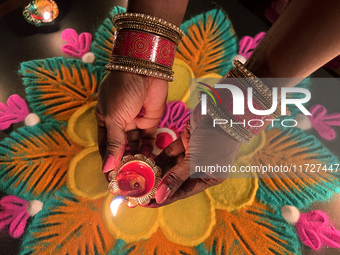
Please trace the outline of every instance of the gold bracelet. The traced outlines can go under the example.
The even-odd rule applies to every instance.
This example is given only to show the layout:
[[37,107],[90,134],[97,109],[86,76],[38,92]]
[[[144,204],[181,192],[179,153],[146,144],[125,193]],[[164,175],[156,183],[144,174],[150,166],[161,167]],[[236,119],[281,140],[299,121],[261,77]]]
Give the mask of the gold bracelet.
[[168,30],[158,26],[155,24],[146,24],[142,22],[138,21],[126,21],[124,22],[116,22],[115,26],[117,30],[122,29],[127,29],[140,30],[148,32],[159,35],[172,41],[177,45],[178,45],[181,39],[180,38],[177,33]]
[[[242,143],[249,144],[249,140],[252,138],[253,134],[252,134],[248,131],[246,129],[242,130],[243,128],[242,126],[240,127],[237,126],[231,127],[230,122],[229,122],[225,124],[219,124],[222,129],[226,132],[232,137],[238,141]],[[209,97],[207,97],[207,113],[214,119],[226,119],[226,115],[231,120],[235,122],[236,122],[226,111],[222,110],[217,106],[214,105]],[[198,96],[201,101],[201,97],[199,93]]]
[[162,72],[156,70],[152,70],[141,67],[130,66],[126,65],[117,65],[113,63],[109,62],[106,66],[105,65],[106,69],[113,71],[122,71],[134,73],[142,75],[150,76],[162,79],[164,79],[171,82],[174,80],[174,77],[170,75],[168,75]]
[[[265,99],[262,94],[261,94],[252,86],[248,83],[247,82],[247,78],[243,78],[235,69],[231,69],[229,72],[230,75],[234,78],[235,78],[239,85],[246,91],[247,91],[247,88],[250,87],[254,89],[253,91],[253,95],[256,102],[264,109],[270,109],[272,103],[268,102],[269,101]],[[281,108],[279,105],[276,110],[271,115],[275,118],[277,118],[281,116],[280,112]]]
[[[268,100],[268,98],[265,98],[264,95],[259,92],[255,86],[253,86],[253,78],[244,78],[238,69],[233,70],[238,74],[238,76],[243,83],[246,84],[246,91],[248,87],[254,88],[253,89],[253,94],[255,97],[255,101],[261,105],[263,109],[269,109],[271,108],[273,103],[272,99]],[[280,100],[278,100],[278,102],[277,106],[275,110],[271,115],[276,118],[280,117],[281,115],[281,109]]]
[[[258,78],[251,72],[248,70],[246,68],[240,61],[236,60],[233,61],[235,62],[233,62],[237,70],[241,73],[244,78],[253,78],[249,80],[251,82],[253,86],[252,87],[265,97],[268,102],[272,102],[272,94],[269,88]],[[287,106],[286,112],[288,116],[291,116],[291,113]],[[278,100],[278,105],[281,109],[280,103],[280,100]],[[281,115],[282,114],[278,115],[281,116]]]
[[118,65],[123,65],[140,67],[149,68],[164,73],[168,75],[173,75],[174,73],[171,69],[167,67],[154,62],[149,61],[141,59],[134,58],[125,56],[119,56],[113,55],[111,58],[111,63]]
[[149,24],[155,24],[164,28],[170,31],[173,31],[178,34],[178,36],[181,40],[184,35],[184,32],[177,26],[165,20],[149,15],[138,13],[124,13],[113,16],[112,20],[115,25],[117,21],[126,20],[133,20],[143,22]]

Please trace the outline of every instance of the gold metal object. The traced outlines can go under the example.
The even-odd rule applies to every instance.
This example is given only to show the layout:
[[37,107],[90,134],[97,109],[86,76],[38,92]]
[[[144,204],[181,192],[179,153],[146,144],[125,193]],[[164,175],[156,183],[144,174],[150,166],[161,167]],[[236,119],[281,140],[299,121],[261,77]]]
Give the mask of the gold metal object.
[[[120,172],[123,167],[132,162],[138,162],[147,165],[152,171],[154,175],[154,182],[153,186],[149,192],[144,195],[139,197],[135,197],[129,196],[124,197],[126,204],[130,207],[134,207],[138,205],[145,205],[149,203],[151,199],[155,197],[156,190],[161,180],[161,168],[156,165],[154,159],[148,158],[141,154],[137,154],[133,156],[132,155],[124,156],[122,160],[116,168],[109,174],[109,178],[110,182],[108,187],[111,193],[115,195],[121,195],[121,191],[118,185],[117,176]],[[149,179],[145,181],[150,181]]]

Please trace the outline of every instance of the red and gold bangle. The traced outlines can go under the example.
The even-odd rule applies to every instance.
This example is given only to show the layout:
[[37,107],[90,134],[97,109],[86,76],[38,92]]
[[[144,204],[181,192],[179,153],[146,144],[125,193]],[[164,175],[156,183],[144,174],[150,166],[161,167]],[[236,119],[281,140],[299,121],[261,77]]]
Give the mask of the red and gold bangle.
[[152,62],[171,69],[174,61],[176,48],[176,44],[173,42],[163,37],[145,32],[125,29],[120,29],[122,30],[117,30],[114,43],[112,52],[112,56],[123,56]]
[[112,52],[112,61],[105,67],[110,70],[116,70],[136,73],[159,78],[169,81],[174,81],[172,68],[175,57],[176,48],[184,33],[180,28],[162,19],[148,15],[136,13],[117,14],[112,19],[116,29]]

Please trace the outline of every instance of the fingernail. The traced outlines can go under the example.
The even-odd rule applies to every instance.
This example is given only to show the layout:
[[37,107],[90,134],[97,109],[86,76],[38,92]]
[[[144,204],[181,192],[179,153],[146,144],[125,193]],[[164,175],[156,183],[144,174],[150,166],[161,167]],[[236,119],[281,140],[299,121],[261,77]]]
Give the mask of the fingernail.
[[113,169],[114,164],[115,160],[115,158],[111,155],[107,154],[104,159],[102,169],[103,172],[107,172]]
[[156,196],[156,202],[159,204],[161,204],[165,202],[165,201],[169,196],[171,192],[171,190],[167,185],[163,184],[157,189]]

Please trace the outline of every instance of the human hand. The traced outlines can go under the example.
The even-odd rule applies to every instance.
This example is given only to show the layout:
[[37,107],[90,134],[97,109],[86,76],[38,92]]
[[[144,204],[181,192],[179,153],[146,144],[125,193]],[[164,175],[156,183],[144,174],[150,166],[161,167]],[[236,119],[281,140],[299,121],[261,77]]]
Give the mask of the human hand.
[[[195,166],[216,166],[216,164],[223,166],[232,165],[239,149],[241,143],[230,136],[218,126],[212,129],[212,120],[209,116],[205,116],[200,122],[190,138],[190,123],[186,128],[182,135],[175,141],[166,148],[163,151],[156,159],[156,164],[161,167],[164,176],[156,191],[156,199],[152,200],[146,207],[155,208],[169,204],[181,199],[183,199],[201,192],[210,187],[221,183],[226,179],[227,174],[218,175],[206,173],[200,173],[193,176],[198,178],[190,178],[190,164],[195,170]],[[207,147],[210,152],[207,156]]]
[[96,117],[98,125],[98,139],[99,151],[103,161],[103,172],[107,172],[115,168],[120,161],[124,153],[127,139],[129,142],[129,146],[132,154],[140,153],[150,157],[155,142],[158,123],[163,113],[166,101],[168,88],[168,82],[164,80],[152,77],[145,76],[127,72],[114,71],[110,71],[99,86],[98,95],[98,102],[95,109]]

